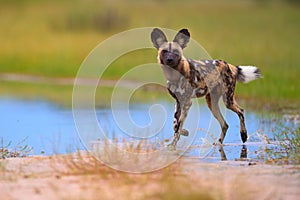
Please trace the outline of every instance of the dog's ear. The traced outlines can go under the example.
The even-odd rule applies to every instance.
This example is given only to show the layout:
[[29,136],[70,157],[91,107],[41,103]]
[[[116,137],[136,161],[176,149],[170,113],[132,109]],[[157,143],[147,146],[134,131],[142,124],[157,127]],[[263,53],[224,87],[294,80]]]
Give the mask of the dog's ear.
[[189,42],[190,38],[190,34],[188,30],[189,29],[181,29],[176,35],[173,41],[174,42],[178,43],[181,47],[182,49],[186,47],[188,42]]
[[159,49],[162,44],[168,41],[167,40],[167,39],[165,35],[160,29],[156,28],[151,32],[151,39],[153,44],[155,48]]

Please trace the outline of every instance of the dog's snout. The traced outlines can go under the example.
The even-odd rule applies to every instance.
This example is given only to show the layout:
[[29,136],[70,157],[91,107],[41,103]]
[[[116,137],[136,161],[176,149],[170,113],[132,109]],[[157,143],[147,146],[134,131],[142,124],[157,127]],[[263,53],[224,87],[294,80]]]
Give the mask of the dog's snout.
[[168,63],[172,63],[174,60],[174,55],[171,53],[169,53],[166,57],[167,64]]
[[168,57],[167,59],[167,63],[168,61],[169,63],[173,61],[173,58],[172,57]]

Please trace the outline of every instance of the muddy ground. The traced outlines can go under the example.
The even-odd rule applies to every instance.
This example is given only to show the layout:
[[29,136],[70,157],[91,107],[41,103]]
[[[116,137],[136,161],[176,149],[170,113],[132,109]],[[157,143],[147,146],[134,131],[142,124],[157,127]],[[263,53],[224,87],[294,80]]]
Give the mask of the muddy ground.
[[155,172],[143,174],[130,174],[122,172],[118,172],[102,164],[88,156],[69,156],[46,156],[4,159],[0,161],[0,199],[10,200],[15,199],[118,199],[299,199],[300,193],[300,166],[296,165],[272,165],[254,162],[244,161],[222,161],[214,163],[207,163],[195,158],[182,157],[178,161],[163,169]]

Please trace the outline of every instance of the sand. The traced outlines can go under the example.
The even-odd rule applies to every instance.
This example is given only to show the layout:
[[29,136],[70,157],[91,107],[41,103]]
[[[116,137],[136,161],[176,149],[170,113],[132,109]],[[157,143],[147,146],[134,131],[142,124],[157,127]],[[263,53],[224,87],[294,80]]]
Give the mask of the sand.
[[183,157],[171,165],[161,170],[155,172],[143,174],[131,174],[117,171],[110,168],[87,156],[62,155],[60,156],[39,156],[20,158],[12,158],[0,160],[0,199],[6,200],[19,199],[45,199],[49,200],[54,199],[145,199],[258,199],[299,199],[300,195],[300,165],[274,165],[244,161],[221,161],[213,163],[204,162],[196,158]]

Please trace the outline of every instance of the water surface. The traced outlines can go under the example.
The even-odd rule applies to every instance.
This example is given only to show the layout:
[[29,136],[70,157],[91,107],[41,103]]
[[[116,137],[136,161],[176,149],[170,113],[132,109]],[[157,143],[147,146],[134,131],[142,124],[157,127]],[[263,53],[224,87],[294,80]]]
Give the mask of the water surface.
[[[52,103],[44,101],[27,101],[8,98],[1,98],[0,103],[1,122],[0,131],[0,138],[6,144],[11,141],[11,147],[13,147],[23,140],[26,139],[23,143],[33,148],[30,154],[35,155],[44,154],[48,155],[69,153],[84,148],[80,140],[73,118],[72,110],[64,108]],[[223,152],[218,148],[212,146],[211,150],[205,154],[205,160],[214,162],[225,158],[230,160],[249,159],[261,159],[266,149],[272,149],[277,143],[272,130],[276,127],[276,123],[271,123],[272,119],[249,111],[245,113],[246,122],[249,138],[245,145],[241,144],[239,129],[239,120],[235,113],[227,110],[223,107],[222,111],[229,125],[229,128],[224,143]],[[215,136],[221,131],[217,121],[213,118],[206,105],[199,104],[199,110],[191,109],[185,125],[185,127],[195,127],[195,119],[199,117],[199,121],[196,125],[197,131],[195,138],[191,147],[185,154],[187,156],[203,158],[200,147],[206,142],[211,145]],[[123,132],[116,123],[110,109],[97,109],[96,114],[99,122],[109,138],[130,138],[131,136]],[[165,102],[159,102],[165,110],[166,120],[163,128],[154,136],[167,144],[166,141],[172,139],[173,132],[172,129],[174,104]],[[151,105],[145,104],[134,104],[130,106],[130,116],[135,123],[141,126],[147,125],[150,121],[149,112]],[[90,125],[86,124],[87,128]]]

